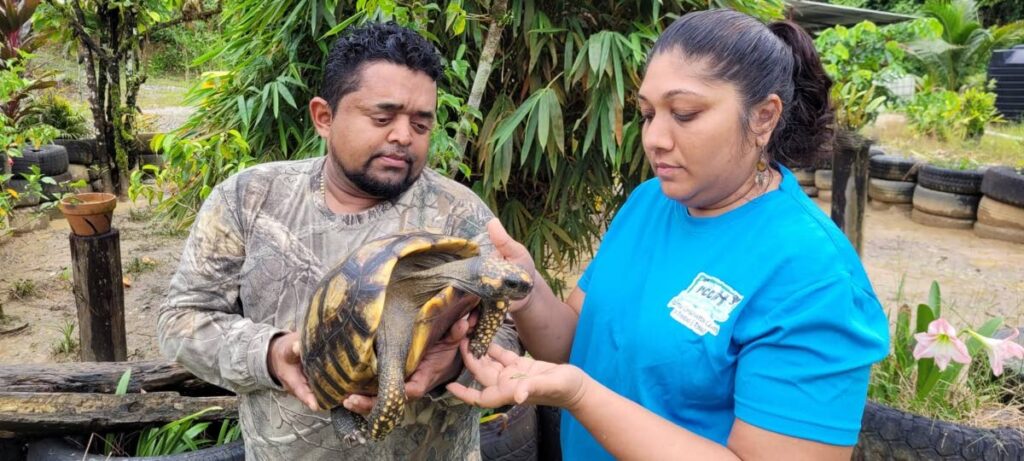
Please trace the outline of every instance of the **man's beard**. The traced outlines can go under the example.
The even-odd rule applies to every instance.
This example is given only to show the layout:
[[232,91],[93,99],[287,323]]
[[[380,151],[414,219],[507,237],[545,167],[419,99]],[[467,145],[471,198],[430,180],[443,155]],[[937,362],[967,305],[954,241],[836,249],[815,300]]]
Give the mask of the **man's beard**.
[[[338,158],[334,156],[332,148],[331,158],[350,182],[360,190],[371,196],[385,200],[393,200],[409,189],[419,176],[413,176],[413,157],[403,149],[394,149],[384,152],[380,151],[376,152],[357,170],[348,170]],[[405,176],[401,180],[395,181],[384,180],[371,175],[369,171],[374,160],[389,154],[399,154],[404,156],[407,166]]]

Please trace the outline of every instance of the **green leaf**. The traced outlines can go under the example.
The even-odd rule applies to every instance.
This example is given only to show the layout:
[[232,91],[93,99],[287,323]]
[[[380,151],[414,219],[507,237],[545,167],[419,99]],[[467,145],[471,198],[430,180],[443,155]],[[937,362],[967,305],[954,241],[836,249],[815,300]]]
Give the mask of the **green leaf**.
[[935,312],[932,307],[926,304],[919,304],[917,311],[917,315],[915,333],[926,332],[929,324],[937,318]]
[[292,108],[298,108],[294,99],[287,87],[287,86],[279,82],[277,86],[281,95]]
[[895,327],[895,332],[893,337],[894,349],[894,354],[900,369],[907,369],[913,362],[913,358],[911,354],[913,345],[913,337],[910,330],[911,312],[910,307],[904,304],[898,310]]
[[937,281],[933,281],[930,288],[929,295],[929,305],[932,307],[934,316],[936,318],[941,318],[941,298],[940,289],[939,285]]
[[116,387],[115,395],[125,395],[127,391],[130,382],[131,374],[131,368],[127,368],[120,378]]
[[542,147],[547,145],[550,125],[550,108],[551,102],[549,97],[543,97],[538,106],[538,112],[537,117],[538,121],[537,130],[537,138],[539,143]]

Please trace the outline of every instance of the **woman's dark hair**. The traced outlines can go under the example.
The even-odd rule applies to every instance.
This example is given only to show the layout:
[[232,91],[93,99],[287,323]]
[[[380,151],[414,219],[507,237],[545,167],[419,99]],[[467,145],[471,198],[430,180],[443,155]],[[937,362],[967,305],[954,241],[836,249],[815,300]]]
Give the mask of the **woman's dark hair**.
[[763,101],[771,94],[777,94],[783,103],[783,113],[766,149],[769,161],[779,161],[791,167],[808,166],[825,153],[831,151],[833,111],[828,98],[832,82],[825,72],[817,55],[812,38],[799,26],[789,21],[781,21],[766,25],[747,15],[730,10],[721,9],[689,13],[676,20],[657,40],[651,51],[650,58],[665,52],[680,52],[689,60],[706,62],[711,70],[711,77],[734,84],[744,100],[744,125],[749,126],[748,114],[752,106]]
[[362,67],[369,63],[383,61],[405,66],[415,71],[423,72],[436,82],[442,73],[442,66],[438,52],[425,38],[413,31],[400,26],[393,22],[386,23],[372,23],[355,28],[335,41],[328,54],[320,95],[324,99],[328,102],[333,112],[343,96],[359,89]]

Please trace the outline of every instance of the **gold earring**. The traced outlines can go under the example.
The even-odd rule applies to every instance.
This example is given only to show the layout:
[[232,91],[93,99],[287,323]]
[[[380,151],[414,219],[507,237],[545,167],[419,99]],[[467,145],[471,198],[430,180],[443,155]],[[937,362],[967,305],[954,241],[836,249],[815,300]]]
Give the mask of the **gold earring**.
[[757,172],[755,174],[755,178],[756,184],[760,187],[765,187],[767,180],[767,162],[762,154],[758,161],[756,165]]

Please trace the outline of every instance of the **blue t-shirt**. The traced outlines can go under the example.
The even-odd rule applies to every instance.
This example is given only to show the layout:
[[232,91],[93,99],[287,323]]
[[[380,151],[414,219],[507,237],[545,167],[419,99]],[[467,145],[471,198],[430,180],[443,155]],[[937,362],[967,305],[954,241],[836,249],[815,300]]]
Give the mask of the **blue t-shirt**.
[[[776,433],[837,445],[855,445],[859,431],[871,365],[888,354],[888,321],[857,256],[846,237],[802,191],[792,174],[784,169],[781,187],[719,217],[691,217],[684,206],[662,194],[659,179],[649,180],[635,190],[615,218],[578,285],[586,293],[569,360],[610,389],[694,433],[725,446],[735,418]],[[612,458],[571,414],[563,411],[562,444],[565,459],[592,461]]]

